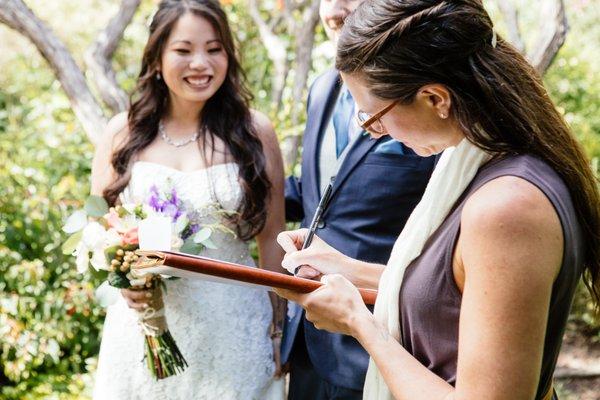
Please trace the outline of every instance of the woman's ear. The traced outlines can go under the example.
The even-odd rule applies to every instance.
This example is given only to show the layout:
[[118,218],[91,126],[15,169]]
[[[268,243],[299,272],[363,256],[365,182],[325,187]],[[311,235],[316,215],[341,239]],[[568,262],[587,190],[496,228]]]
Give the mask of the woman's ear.
[[440,118],[445,119],[450,115],[451,107],[451,95],[447,87],[441,84],[428,84],[419,89],[416,97],[424,106],[430,108],[432,112]]

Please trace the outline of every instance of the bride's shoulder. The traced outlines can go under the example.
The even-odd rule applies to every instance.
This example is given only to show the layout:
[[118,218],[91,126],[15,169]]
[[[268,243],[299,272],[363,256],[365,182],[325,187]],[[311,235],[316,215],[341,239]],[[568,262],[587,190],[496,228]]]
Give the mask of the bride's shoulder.
[[252,123],[255,130],[261,139],[266,136],[267,137],[274,136],[275,132],[271,120],[263,113],[257,110],[251,109]]
[[128,112],[121,112],[110,119],[106,126],[103,134],[98,141],[98,146],[102,146],[106,150],[110,150],[111,153],[125,141],[129,132],[128,125]]
[[251,110],[253,126],[262,143],[268,166],[269,173],[272,177],[276,175],[278,177],[283,170],[283,164],[281,152],[277,136],[272,123],[268,117],[262,113],[256,110]]
[[255,110],[251,110],[252,119],[253,127],[258,136],[261,140],[267,151],[273,150],[274,146],[279,150],[277,137],[272,123],[270,119],[264,114],[259,111]]
[[95,144],[95,148],[94,157],[92,163],[92,193],[96,194],[101,193],[108,184],[113,181],[115,177],[115,173],[112,168],[111,163],[112,155],[125,141],[128,135],[128,123],[127,112],[123,112],[114,116],[107,124],[102,135],[98,139]]

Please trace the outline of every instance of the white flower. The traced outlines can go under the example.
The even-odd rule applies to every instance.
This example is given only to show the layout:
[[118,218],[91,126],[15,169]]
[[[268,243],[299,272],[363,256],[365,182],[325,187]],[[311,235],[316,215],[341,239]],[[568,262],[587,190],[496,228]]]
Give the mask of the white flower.
[[179,236],[173,235],[171,239],[171,250],[176,251],[177,251],[183,246],[184,242]]
[[103,247],[105,242],[105,237],[106,231],[104,227],[97,222],[93,221],[88,223],[83,230],[82,237],[82,241],[88,248],[92,250],[98,249]]
[[189,222],[189,221],[188,217],[184,214],[182,214],[173,225],[174,225],[173,230],[175,234],[180,235],[183,230],[185,229]]
[[146,278],[137,274],[135,270],[131,270],[126,276],[129,281],[130,285],[135,286],[144,286],[146,282]]
[[127,204],[122,204],[122,206],[128,213],[133,214],[137,205],[138,204],[132,203],[125,203]]
[[79,231],[85,227],[87,222],[87,213],[83,210],[78,210],[73,213],[67,220],[63,228],[64,232],[71,234]]
[[111,228],[106,231],[105,236],[105,244],[104,242],[105,248],[106,248],[118,245],[122,244],[121,243],[121,237],[117,231],[113,228]]
[[91,265],[98,271],[99,270],[109,270],[109,267],[107,259],[103,249],[95,249],[92,254],[92,257],[90,261]]
[[122,228],[124,232],[130,231],[132,229],[138,227],[139,220],[137,219],[135,215],[127,215],[121,219],[122,224]]
[[81,241],[77,246],[73,254],[76,256],[76,262],[77,270],[80,274],[86,272],[89,266],[90,257],[89,256],[89,248]]

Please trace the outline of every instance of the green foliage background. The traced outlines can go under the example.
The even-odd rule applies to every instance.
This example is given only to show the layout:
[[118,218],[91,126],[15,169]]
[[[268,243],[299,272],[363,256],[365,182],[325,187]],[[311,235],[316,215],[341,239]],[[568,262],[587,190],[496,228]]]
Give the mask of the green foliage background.
[[[100,341],[103,312],[92,300],[95,283],[77,275],[72,258],[61,255],[60,246],[65,237],[61,229],[65,217],[85,199],[89,190],[89,173],[93,148],[87,140],[51,70],[32,45],[18,34],[0,25],[0,220],[0,399],[80,398],[88,395]],[[599,10],[592,0],[567,1],[571,29],[566,43],[545,78],[549,91],[591,157],[597,171],[600,157],[600,44]],[[289,87],[284,94],[284,106],[278,110],[271,109],[269,97],[272,67],[242,0],[236,0],[226,5],[255,98],[255,107],[272,116],[279,134],[301,134],[301,126],[293,126],[287,117],[291,108],[304,106],[292,102]],[[71,50],[80,65],[83,52],[117,9],[117,2],[98,0],[48,2],[37,0],[26,3],[48,23]],[[145,0],[129,28],[113,62],[119,79],[125,89],[131,89],[137,73],[148,22],[155,4]],[[582,290],[575,302],[573,320],[582,321],[588,331],[597,335],[600,324],[593,319],[588,296]],[[314,56],[312,76],[324,70],[332,61],[317,49]],[[533,31],[537,25],[535,9],[523,14],[525,24]],[[325,40],[320,27],[317,36],[317,47]],[[274,1],[266,1],[265,8],[273,7]],[[501,19],[497,27],[502,32]]]

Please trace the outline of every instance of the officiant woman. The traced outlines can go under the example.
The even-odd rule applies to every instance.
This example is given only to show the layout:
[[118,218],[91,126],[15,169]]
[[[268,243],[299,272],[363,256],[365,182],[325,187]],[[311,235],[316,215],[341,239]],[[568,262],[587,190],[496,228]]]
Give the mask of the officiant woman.
[[353,271],[374,266],[344,256],[316,237],[308,249],[298,251],[307,231],[283,232],[278,239],[287,252],[284,266],[308,265],[324,273],[324,286],[307,296],[284,290],[278,293],[302,305],[317,328],[354,336],[372,356],[365,386],[365,399],[548,399],[557,398],[552,388],[552,376],[575,289],[582,273],[597,305],[600,292],[599,199],[597,183],[582,150],[549,97],[539,76],[515,48],[494,33],[492,23],[480,1],[366,0],[347,20],[338,44],[336,65],[357,104],[360,124],[374,136],[389,134],[422,155],[443,153],[423,197],[400,236],[380,280],[374,315],[369,312],[352,282]]

